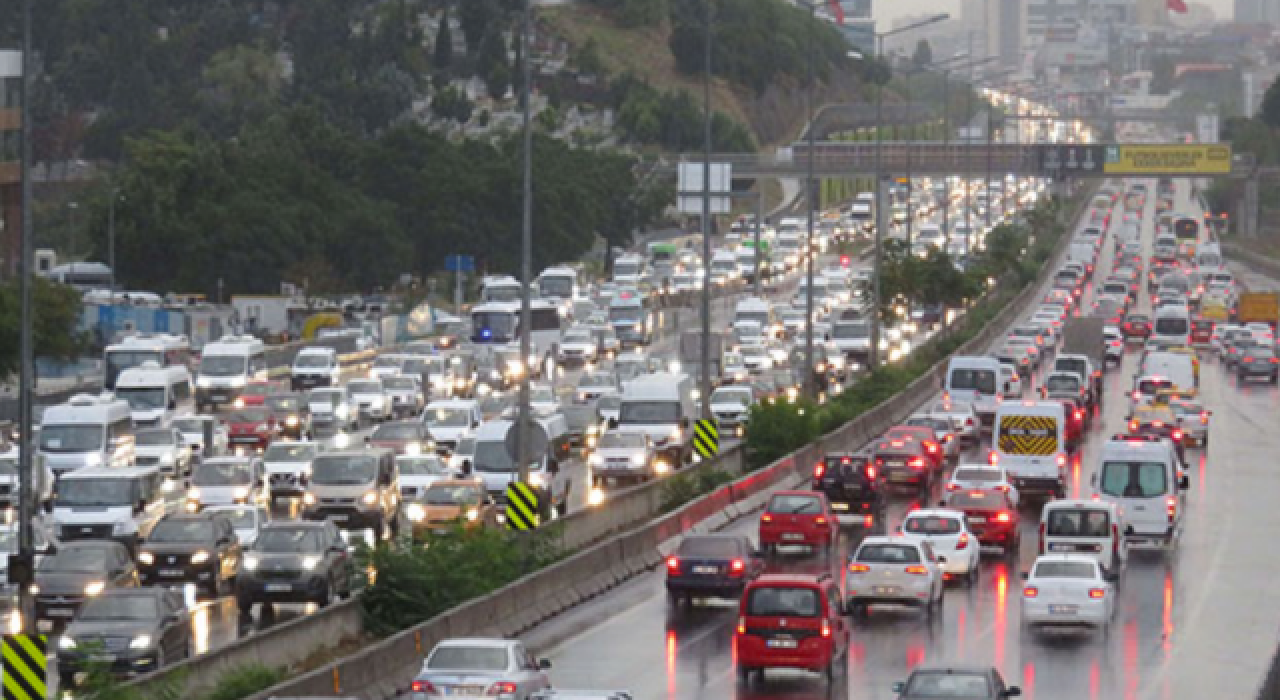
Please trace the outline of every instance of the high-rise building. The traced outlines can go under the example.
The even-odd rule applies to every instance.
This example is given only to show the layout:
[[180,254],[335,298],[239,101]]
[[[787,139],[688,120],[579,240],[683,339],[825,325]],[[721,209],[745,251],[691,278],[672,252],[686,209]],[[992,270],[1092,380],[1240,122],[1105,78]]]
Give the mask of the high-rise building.
[[961,9],[964,29],[973,33],[972,55],[976,57],[1000,57],[1000,64],[1011,67],[1020,63],[1025,44],[1026,0],[963,0]]

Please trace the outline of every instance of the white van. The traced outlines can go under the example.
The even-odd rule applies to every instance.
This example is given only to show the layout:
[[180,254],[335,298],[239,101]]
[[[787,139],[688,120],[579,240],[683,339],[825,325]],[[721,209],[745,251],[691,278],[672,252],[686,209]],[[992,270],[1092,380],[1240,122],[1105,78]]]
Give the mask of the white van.
[[1205,274],[1222,270],[1225,265],[1225,261],[1218,243],[1204,243],[1197,247],[1195,262],[1197,268],[1201,274]]
[[58,484],[53,515],[60,541],[91,539],[119,541],[133,552],[161,518],[176,510],[181,494],[176,482],[166,479],[158,465],[145,466],[113,467],[106,466],[83,469],[63,475]]
[[[538,490],[541,499],[548,499],[547,504],[562,516],[567,512],[569,494],[573,486],[571,469],[562,466],[572,455],[566,420],[561,413],[535,414],[535,419],[547,435],[547,449],[545,453],[532,456],[532,462],[529,466],[529,484]],[[483,480],[487,491],[499,502],[505,502],[505,491],[509,484],[517,479],[518,467],[507,451],[505,442],[507,434],[514,422],[510,416],[481,423],[475,434],[475,449],[472,458],[473,475]],[[586,478],[578,488],[588,488],[592,482],[588,467]]]
[[738,276],[738,269],[736,257],[732,251],[724,250],[714,252],[710,265],[710,272],[712,284],[718,286],[725,286],[734,283]]
[[1093,556],[1107,574],[1118,574],[1127,560],[1128,548],[1122,533],[1122,513],[1116,504],[1097,500],[1068,499],[1046,502],[1042,508],[1039,530],[1039,555],[1070,553]]
[[301,349],[295,357],[291,369],[291,387],[293,391],[322,387],[335,386],[340,383],[342,368],[335,348],[315,346]]
[[665,455],[672,469],[677,469],[691,457],[692,437],[692,422],[695,417],[694,390],[693,383],[687,375],[668,373],[652,373],[624,383],[617,427],[645,433],[654,444],[657,452]]
[[997,408],[1002,400],[1002,395],[1010,392],[1011,387],[1006,387],[1003,379],[999,360],[989,356],[953,356],[949,362],[943,388],[944,392],[944,399],[973,405],[981,420],[982,431],[988,432],[992,429]]
[[1155,312],[1151,340],[1170,342],[1179,345],[1190,345],[1191,321],[1187,308],[1182,305],[1170,305],[1158,308]]
[[193,403],[192,384],[190,374],[186,367],[178,366],[162,367],[151,360],[140,366],[126,370],[117,377],[115,396],[128,402],[132,410],[132,419],[135,427],[154,427],[168,425],[174,418],[192,413]]
[[1184,493],[1190,484],[1171,441],[1164,438],[1128,436],[1108,441],[1102,448],[1098,466],[1090,481],[1098,500],[1116,504],[1123,516],[1123,534],[1130,544],[1141,542],[1172,547],[1180,533],[1185,505]]
[[738,302],[735,308],[732,325],[736,326],[740,322],[757,322],[762,332],[767,333],[772,337],[778,330],[775,325],[776,320],[774,316],[772,306],[766,301],[756,297],[747,297]]
[[1192,390],[1198,388],[1198,383],[1192,357],[1188,354],[1173,352],[1152,352],[1146,355],[1142,365],[1141,375],[1169,378],[1173,388],[1184,390]]
[[248,383],[268,380],[268,373],[265,344],[260,340],[251,336],[225,336],[217,341],[208,344],[203,348],[197,380],[196,399],[197,410],[203,411],[206,406],[212,409],[220,405],[233,403]]
[[44,456],[49,467],[59,477],[69,472],[84,468],[101,466],[122,467],[132,464],[136,456],[131,408],[129,403],[110,394],[95,395],[83,394],[75,396],[65,403],[48,408],[43,414],[39,438],[39,453]]
[[484,278],[481,294],[481,302],[486,303],[504,303],[517,302],[521,300],[523,287],[519,281],[508,275],[492,276]]
[[1067,463],[1066,423],[1063,403],[1056,401],[1003,402],[996,413],[990,457],[991,463],[1004,467],[1021,495],[1036,493],[1062,499],[1065,495],[1065,478]]
[[113,389],[117,378],[124,371],[150,361],[162,366],[180,366],[189,369],[191,358],[191,349],[188,337],[183,335],[155,334],[135,334],[123,338],[117,343],[107,346],[104,351],[104,388]]

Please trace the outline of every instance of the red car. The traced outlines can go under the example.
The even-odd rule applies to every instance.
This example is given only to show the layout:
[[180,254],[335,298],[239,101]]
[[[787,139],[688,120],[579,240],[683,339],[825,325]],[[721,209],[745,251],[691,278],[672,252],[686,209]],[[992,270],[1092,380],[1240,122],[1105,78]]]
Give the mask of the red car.
[[759,543],[766,552],[775,552],[778,545],[801,545],[826,552],[835,544],[838,533],[838,522],[824,494],[811,491],[779,491],[773,495],[759,520]]
[[262,452],[279,436],[280,427],[269,411],[264,408],[246,408],[235,411],[227,416],[225,420],[228,427],[229,445],[234,450],[241,449]]
[[882,440],[886,443],[901,440],[914,440],[920,444],[928,456],[935,471],[941,471],[944,466],[946,458],[936,431],[926,426],[900,425],[889,429]]
[[233,404],[234,408],[255,407],[264,405],[268,396],[288,392],[289,388],[287,384],[279,382],[261,382],[248,384],[242,391]]
[[982,545],[1000,546],[1008,557],[1016,556],[1020,542],[1019,525],[1019,513],[1010,500],[1008,492],[993,488],[989,489],[957,490],[947,493],[947,498],[940,503],[941,507],[949,508],[963,512],[969,529]]
[[822,673],[831,684],[848,654],[849,630],[839,586],[831,574],[817,575],[789,574],[765,574],[749,584],[741,600],[739,620],[734,638],[739,680],[748,685],[756,674],[762,679],[766,668],[799,669]]
[[1148,315],[1135,313],[1127,315],[1120,329],[1126,339],[1138,338],[1145,340],[1152,334],[1152,323]]

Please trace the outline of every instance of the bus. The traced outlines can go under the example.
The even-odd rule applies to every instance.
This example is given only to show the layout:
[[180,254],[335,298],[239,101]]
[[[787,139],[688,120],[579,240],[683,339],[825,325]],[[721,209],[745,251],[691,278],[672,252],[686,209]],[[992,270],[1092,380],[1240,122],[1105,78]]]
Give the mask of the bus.
[[104,388],[110,390],[115,388],[116,380],[122,372],[128,369],[141,366],[147,362],[154,362],[159,367],[179,366],[190,370],[191,364],[191,349],[188,337],[184,335],[156,334],[135,334],[124,337],[117,343],[107,346],[104,351]]
[[1194,218],[1182,216],[1176,219],[1173,224],[1173,232],[1179,243],[1185,242],[1195,244],[1198,240],[1200,229],[1200,222]]
[[[471,312],[472,326],[472,343],[493,348],[519,345],[520,339],[521,302],[517,301],[484,303],[474,306]],[[563,320],[558,307],[554,302],[542,299],[532,299],[531,303],[530,356],[528,360],[536,375],[554,371],[560,338],[563,328]]]

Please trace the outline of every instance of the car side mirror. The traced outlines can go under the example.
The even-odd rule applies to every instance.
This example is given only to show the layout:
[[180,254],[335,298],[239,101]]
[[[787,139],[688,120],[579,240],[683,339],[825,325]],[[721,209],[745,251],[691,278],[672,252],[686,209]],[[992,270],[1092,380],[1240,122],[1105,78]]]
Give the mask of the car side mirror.
[[1179,488],[1182,490],[1188,490],[1190,486],[1189,476],[1183,474],[1179,479]]
[[937,563],[941,564],[945,564],[947,560],[945,556],[939,555],[937,555]]
[[344,554],[348,551],[344,545],[335,544],[328,547],[328,552],[336,554]]
[[1011,382],[1004,382],[1003,389],[1004,392],[1010,392],[1012,388],[1012,386]]
[[1090,486],[1096,487],[1098,482],[1098,476],[1096,472],[1091,474],[1090,481]]
[[1020,578],[1024,581],[1028,580],[1029,578],[1029,572],[1020,572]]
[[904,682],[894,682],[891,688],[892,692],[900,694],[904,691],[906,686]]
[[1004,697],[1017,697],[1022,695],[1021,687],[1015,686],[1011,686],[1003,692]]
[[617,418],[611,417],[608,421],[608,425],[610,429],[615,429],[619,426],[619,422]]
[[540,670],[548,670],[552,668],[552,664],[550,660],[544,658],[538,660],[537,665]]
[[1118,572],[1110,571],[1104,573],[1103,577],[1105,581],[1112,583],[1118,582],[1120,578]]
[[176,410],[177,406],[176,400],[170,399],[168,403],[168,410],[173,411],[171,410]]
[[146,510],[147,504],[144,499],[140,499],[135,505],[134,510],[135,514],[141,514]]

